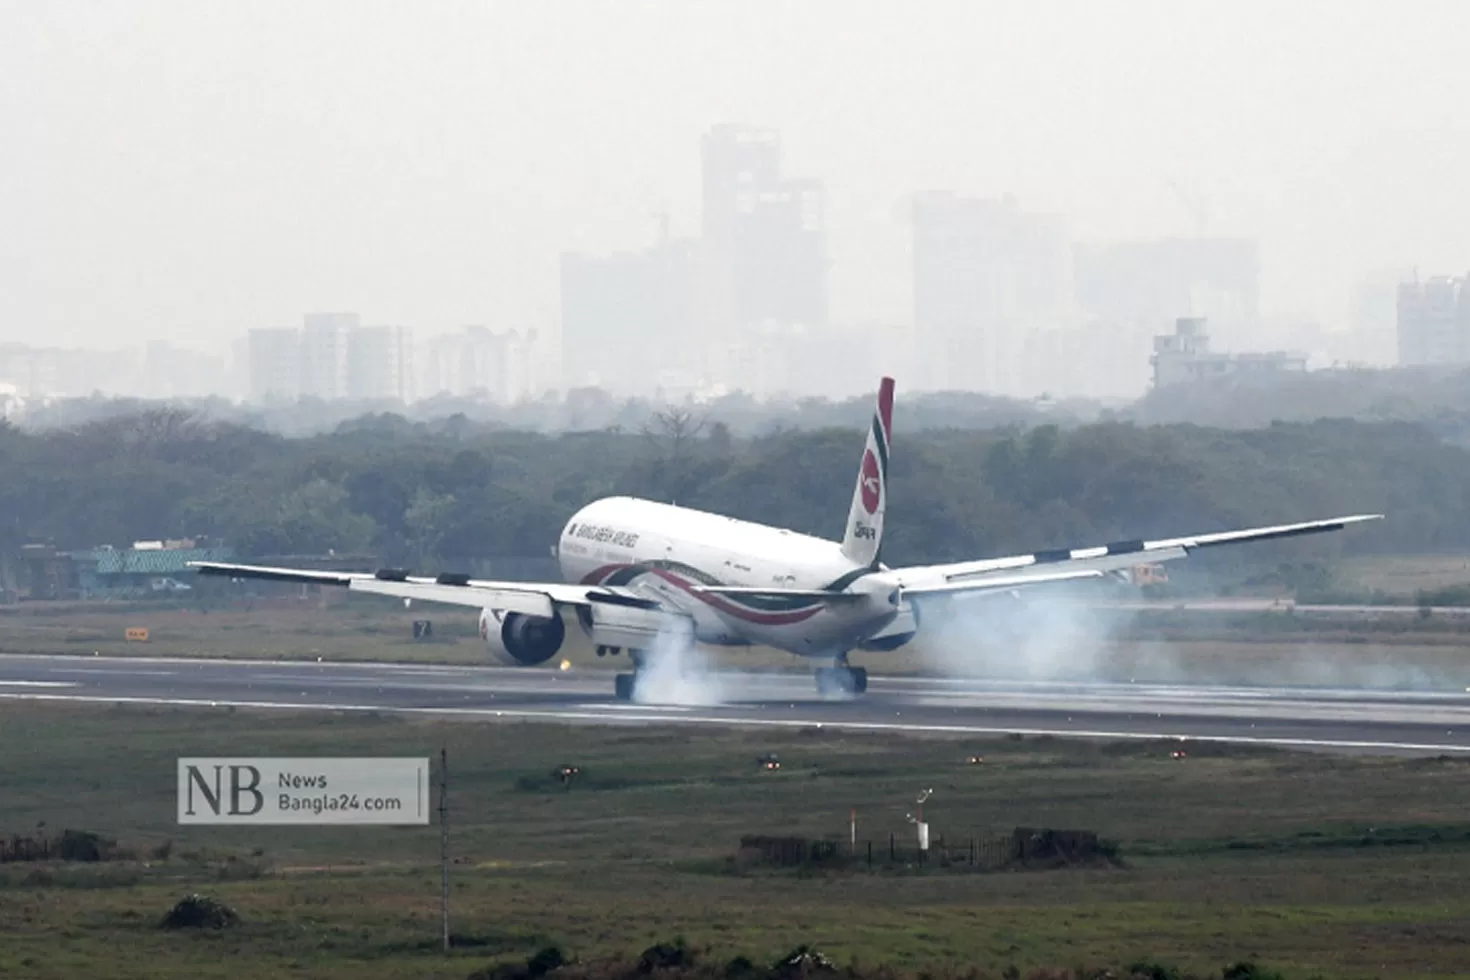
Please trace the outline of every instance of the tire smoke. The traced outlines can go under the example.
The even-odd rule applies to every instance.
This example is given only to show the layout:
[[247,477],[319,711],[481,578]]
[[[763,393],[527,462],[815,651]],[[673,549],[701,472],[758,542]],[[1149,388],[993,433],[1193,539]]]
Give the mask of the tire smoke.
[[982,677],[1013,680],[1058,680],[1089,681],[1109,679],[1109,647],[1131,624],[1134,614],[1124,609],[1111,609],[1088,603],[1084,596],[1072,591],[1038,589],[1029,594],[1021,592],[956,600],[926,613],[918,650],[926,665],[944,674],[959,677]]
[[1235,633],[1210,619],[1220,614],[1202,613],[1186,631],[1202,630],[1201,639],[1170,640],[1167,627],[1134,608],[1106,603],[1107,593],[1086,588],[1050,591],[1039,588],[1010,594],[959,600],[924,612],[923,626],[912,647],[923,665],[945,676],[999,680],[1093,683],[1154,683],[1355,690],[1470,691],[1470,671],[1460,664],[1407,662],[1404,648],[1383,644],[1315,640],[1309,636],[1272,635],[1269,625],[1248,624]]
[[647,650],[644,665],[639,671],[632,699],[636,703],[654,705],[687,706],[712,706],[725,702],[724,684],[719,674],[714,670],[706,653],[695,644],[688,643],[684,637],[672,634],[660,634]]

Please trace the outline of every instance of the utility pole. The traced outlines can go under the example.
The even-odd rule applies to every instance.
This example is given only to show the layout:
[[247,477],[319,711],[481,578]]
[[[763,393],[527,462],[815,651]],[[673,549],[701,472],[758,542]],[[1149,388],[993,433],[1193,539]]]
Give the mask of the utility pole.
[[917,817],[909,816],[910,821],[916,825],[918,840],[919,857],[921,862],[929,848],[929,829],[923,815],[923,804],[933,793],[933,789],[926,789],[919,794],[917,801]]
[[449,904],[449,885],[448,881],[449,867],[447,785],[447,747],[441,746],[439,810],[441,830],[441,911],[443,952],[447,955],[450,949]]

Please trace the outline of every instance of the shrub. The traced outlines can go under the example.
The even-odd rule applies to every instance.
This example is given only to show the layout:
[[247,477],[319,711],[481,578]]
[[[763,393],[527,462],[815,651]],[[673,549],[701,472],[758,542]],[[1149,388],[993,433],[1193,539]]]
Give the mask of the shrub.
[[689,950],[683,939],[677,939],[672,943],[663,943],[647,948],[639,957],[637,972],[646,975],[657,970],[686,968],[692,966],[694,962],[693,952]]
[[161,928],[172,929],[194,928],[219,930],[240,924],[240,918],[232,908],[214,899],[196,894],[191,894],[180,901],[166,914],[161,923]]
[[1279,972],[1266,970],[1249,961],[1242,961],[1227,967],[1222,974],[1222,980],[1284,980]]

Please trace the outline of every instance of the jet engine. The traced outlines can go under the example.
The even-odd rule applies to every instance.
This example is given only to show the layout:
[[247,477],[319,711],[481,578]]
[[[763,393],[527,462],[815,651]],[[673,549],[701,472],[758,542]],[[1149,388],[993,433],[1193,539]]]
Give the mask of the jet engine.
[[485,608],[481,613],[479,627],[481,637],[485,642],[493,658],[505,666],[535,666],[546,662],[556,655],[564,644],[566,632],[565,625],[560,616],[542,617]]
[[916,603],[904,601],[899,613],[890,624],[858,645],[858,649],[871,652],[891,652],[902,647],[913,639],[920,627],[918,607]]

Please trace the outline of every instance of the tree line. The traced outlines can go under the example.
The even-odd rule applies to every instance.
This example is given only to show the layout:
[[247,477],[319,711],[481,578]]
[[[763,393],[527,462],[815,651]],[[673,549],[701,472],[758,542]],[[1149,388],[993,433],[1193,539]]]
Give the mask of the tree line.
[[[608,493],[640,495],[831,537],[841,536],[863,441],[863,423],[745,436],[685,409],[665,409],[637,428],[543,434],[453,420],[414,422],[395,416],[364,416],[323,435],[292,438],[164,406],[62,428],[36,431],[0,426],[0,548],[37,540],[72,549],[167,537],[209,536],[230,543],[240,555],[371,554],[382,562],[439,571],[491,556],[545,556],[568,517],[581,505]],[[894,439],[884,558],[891,563],[928,562],[1372,511],[1390,515],[1386,522],[1302,543],[1250,549],[1254,557],[1448,551],[1470,549],[1470,453],[1413,424],[1324,421],[1232,430],[1182,425],[1143,426],[1125,422],[910,430],[900,417]]]

